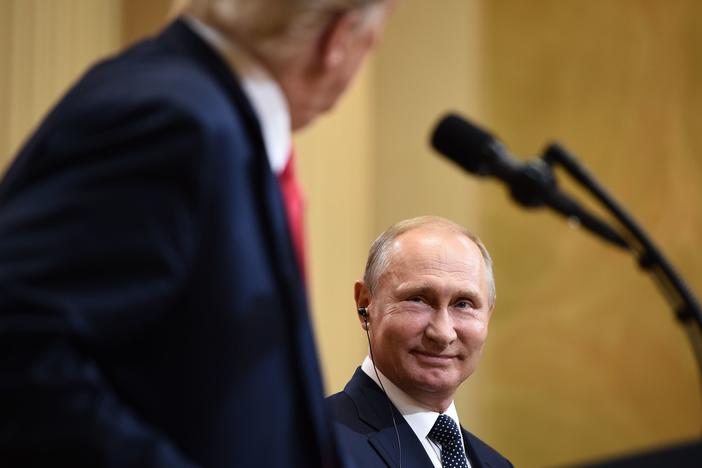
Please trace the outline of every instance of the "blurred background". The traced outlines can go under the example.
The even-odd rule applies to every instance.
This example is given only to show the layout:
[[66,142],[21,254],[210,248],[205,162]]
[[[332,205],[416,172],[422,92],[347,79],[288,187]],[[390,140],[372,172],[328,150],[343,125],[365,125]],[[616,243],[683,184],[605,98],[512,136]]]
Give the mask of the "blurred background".
[[[499,298],[481,367],[460,389],[457,404],[462,423],[522,467],[561,466],[698,438],[702,429],[700,381],[685,334],[654,285],[629,256],[574,228],[548,210],[527,212],[515,206],[498,183],[471,178],[435,155],[428,145],[429,132],[444,111],[458,111],[496,132],[515,155],[537,156],[548,142],[559,141],[576,155],[649,232],[694,291],[702,295],[702,208],[702,3],[695,0],[440,0],[402,0],[379,47],[358,81],[332,114],[295,138],[308,200],[307,219],[313,313],[328,394],[341,390],[366,352],[366,341],[356,317],[352,293],[353,281],[361,276],[369,243],[385,228],[399,219],[424,214],[445,215],[481,235],[494,257]],[[172,0],[0,0],[0,172],[41,118],[88,65],[158,30],[175,10]],[[566,189],[576,190],[563,174],[558,174]]]

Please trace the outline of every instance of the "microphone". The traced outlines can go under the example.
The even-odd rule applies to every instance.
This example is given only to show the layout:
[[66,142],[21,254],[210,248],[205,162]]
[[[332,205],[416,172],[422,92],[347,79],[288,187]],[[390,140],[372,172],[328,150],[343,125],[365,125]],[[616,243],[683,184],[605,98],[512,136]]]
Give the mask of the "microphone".
[[513,199],[520,204],[528,208],[548,206],[569,219],[575,219],[579,224],[620,247],[628,248],[628,242],[616,231],[608,225],[589,213],[570,197],[559,190],[552,169],[550,159],[544,158],[524,163],[512,157],[503,145],[493,135],[455,114],[448,114],[440,120],[432,134],[431,143],[434,149],[465,170],[480,177],[493,176],[506,183]]
[[467,171],[480,176],[494,176],[511,183],[514,179],[522,164],[511,157],[504,147],[493,135],[455,114],[449,114],[440,120],[432,135],[431,144],[436,150]]

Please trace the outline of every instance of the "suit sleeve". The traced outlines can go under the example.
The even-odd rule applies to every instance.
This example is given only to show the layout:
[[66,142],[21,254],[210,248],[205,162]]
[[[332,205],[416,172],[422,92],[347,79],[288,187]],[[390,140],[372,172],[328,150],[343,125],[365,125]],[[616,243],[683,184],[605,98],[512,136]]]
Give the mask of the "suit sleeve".
[[146,106],[114,112],[110,120],[67,112],[62,121],[48,122],[29,144],[7,176],[0,195],[0,460],[11,466],[50,466],[58,460],[67,466],[194,467],[165,434],[150,425],[128,401],[122,389],[115,388],[110,377],[110,364],[121,359],[140,359],[129,355],[130,346],[158,327],[178,300],[189,269],[197,234],[195,218],[199,201],[198,171],[193,162],[201,147],[191,120],[162,106]]

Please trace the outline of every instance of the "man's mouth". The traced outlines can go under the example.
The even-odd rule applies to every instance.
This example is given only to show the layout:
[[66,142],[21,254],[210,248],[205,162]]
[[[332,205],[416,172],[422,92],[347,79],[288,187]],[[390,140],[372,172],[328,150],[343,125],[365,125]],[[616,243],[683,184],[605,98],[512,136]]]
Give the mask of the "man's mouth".
[[451,362],[456,356],[452,354],[446,353],[441,353],[441,354],[424,351],[413,351],[413,353],[420,362],[426,363],[432,365],[445,365]]

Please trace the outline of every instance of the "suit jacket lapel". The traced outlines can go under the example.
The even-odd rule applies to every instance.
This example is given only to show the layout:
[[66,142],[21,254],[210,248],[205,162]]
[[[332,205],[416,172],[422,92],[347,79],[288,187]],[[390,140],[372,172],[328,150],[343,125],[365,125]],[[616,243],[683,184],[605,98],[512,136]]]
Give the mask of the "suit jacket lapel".
[[[398,448],[397,433],[399,433],[401,445],[401,467],[406,468],[429,468],[433,466],[422,445],[413,431],[399,412],[389,401],[377,384],[359,368],[344,390],[355,403],[359,418],[377,431],[368,435],[369,442],[378,453],[388,467],[400,467],[400,446]],[[396,434],[391,414],[394,415],[397,426]]]

